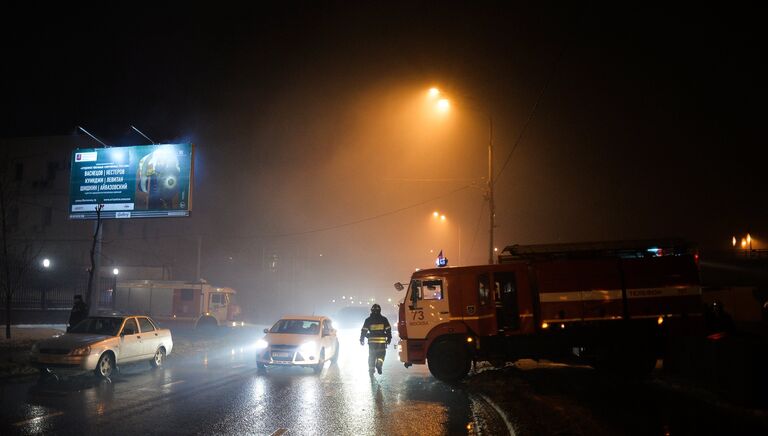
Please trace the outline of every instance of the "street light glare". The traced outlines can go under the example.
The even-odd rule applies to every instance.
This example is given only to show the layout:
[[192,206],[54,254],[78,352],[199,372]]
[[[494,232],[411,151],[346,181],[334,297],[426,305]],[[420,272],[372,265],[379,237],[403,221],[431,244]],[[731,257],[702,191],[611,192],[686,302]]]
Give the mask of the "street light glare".
[[114,268],[112,272],[116,277],[119,273],[119,269],[118,268]]
[[45,268],[49,268],[51,264],[51,262],[48,258],[44,258],[42,262],[42,266]]
[[440,214],[436,211],[433,212],[433,217],[437,218],[439,215]]
[[448,112],[450,108],[450,101],[447,99],[443,98],[438,101],[436,106],[438,111],[444,113]]
[[434,87],[433,87],[428,90],[428,95],[430,98],[434,98],[440,95],[440,91],[438,88]]
[[440,217],[441,221],[445,221],[446,220],[446,216],[445,215],[441,215]]

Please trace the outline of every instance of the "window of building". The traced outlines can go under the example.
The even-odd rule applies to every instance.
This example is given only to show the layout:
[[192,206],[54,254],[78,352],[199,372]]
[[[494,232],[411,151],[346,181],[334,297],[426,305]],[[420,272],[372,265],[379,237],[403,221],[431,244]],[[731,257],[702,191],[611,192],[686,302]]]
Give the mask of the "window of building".
[[42,225],[45,226],[50,226],[52,223],[52,208],[50,207],[44,207],[42,213],[43,213],[42,220]]

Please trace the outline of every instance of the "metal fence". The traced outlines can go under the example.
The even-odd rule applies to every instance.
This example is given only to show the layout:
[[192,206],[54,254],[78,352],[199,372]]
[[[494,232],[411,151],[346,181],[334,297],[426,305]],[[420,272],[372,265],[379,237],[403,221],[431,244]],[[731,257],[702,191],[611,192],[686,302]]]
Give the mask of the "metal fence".
[[[16,288],[11,299],[11,309],[53,309],[72,308],[74,296],[80,294],[85,300],[87,291],[87,277],[83,280],[78,280],[71,284],[65,285],[49,285],[38,283],[25,284]],[[94,299],[99,308],[111,308],[113,300],[113,290],[114,280],[110,278],[100,278],[95,285],[95,291]],[[5,302],[4,294],[1,301]]]

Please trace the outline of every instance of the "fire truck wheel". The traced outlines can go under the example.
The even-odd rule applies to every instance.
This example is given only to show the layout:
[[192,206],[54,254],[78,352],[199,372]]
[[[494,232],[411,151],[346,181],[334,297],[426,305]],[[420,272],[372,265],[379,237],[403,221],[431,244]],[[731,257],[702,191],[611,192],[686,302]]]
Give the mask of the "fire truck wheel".
[[457,340],[446,339],[438,341],[431,346],[428,353],[427,361],[430,372],[439,380],[447,382],[452,382],[460,380],[468,374],[471,366],[471,362],[469,354],[465,346]]

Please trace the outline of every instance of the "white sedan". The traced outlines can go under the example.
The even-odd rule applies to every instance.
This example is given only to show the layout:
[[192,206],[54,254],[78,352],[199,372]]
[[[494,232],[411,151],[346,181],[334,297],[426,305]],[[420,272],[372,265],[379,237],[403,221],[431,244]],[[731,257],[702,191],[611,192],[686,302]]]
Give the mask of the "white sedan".
[[170,330],[158,327],[154,321],[145,316],[93,316],[85,319],[73,327],[68,333],[38,342],[32,348],[30,362],[44,374],[52,372],[74,372],[93,371],[98,377],[109,378],[118,365],[137,362],[148,361],[154,367],[161,367],[174,346]]
[[322,370],[326,361],[336,362],[339,354],[339,343],[330,318],[322,316],[286,316],[278,321],[269,329],[265,329],[266,336],[255,344],[257,349],[256,358],[258,370],[263,372],[267,366],[305,366],[313,368],[318,373]]

